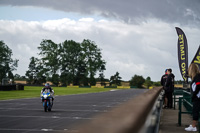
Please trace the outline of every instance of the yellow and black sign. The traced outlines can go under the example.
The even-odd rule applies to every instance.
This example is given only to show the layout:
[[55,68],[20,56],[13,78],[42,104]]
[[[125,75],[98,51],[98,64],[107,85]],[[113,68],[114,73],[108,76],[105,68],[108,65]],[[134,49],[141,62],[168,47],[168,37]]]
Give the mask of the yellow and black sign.
[[199,47],[196,54],[193,59],[191,63],[194,63],[198,65],[200,69],[200,45]]
[[178,58],[180,71],[182,76],[184,80],[185,81],[187,82],[188,80],[188,76],[187,78],[186,74],[188,67],[188,48],[187,41],[186,37],[184,33],[180,28],[176,27],[176,29],[178,36]]

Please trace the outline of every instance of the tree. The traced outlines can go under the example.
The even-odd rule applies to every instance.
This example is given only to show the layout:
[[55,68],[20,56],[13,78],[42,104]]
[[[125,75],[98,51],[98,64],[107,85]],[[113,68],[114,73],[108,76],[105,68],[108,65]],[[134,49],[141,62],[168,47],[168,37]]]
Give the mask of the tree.
[[97,71],[99,71],[103,72],[102,68],[103,65],[104,67],[103,69],[105,69],[105,61],[103,60],[101,55],[101,51],[94,42],[93,42],[89,40],[83,40],[83,42],[82,43],[78,43],[72,40],[67,41],[67,40],[63,43],[62,43],[60,48],[61,48],[60,52],[61,58],[61,75],[63,75],[62,78],[65,78],[64,74],[65,75],[70,75],[70,79],[67,81],[73,81],[71,82],[75,85],[88,85],[88,81],[90,85],[95,85],[96,83],[96,81],[94,77],[95,76]]
[[99,77],[101,84],[101,86],[105,86],[106,85],[105,82],[104,70],[106,70],[104,63],[101,67],[99,73],[100,71]]
[[78,85],[88,86],[88,76],[87,78],[88,73],[86,69],[86,64],[82,61],[84,60],[80,60],[78,64],[77,75],[76,74],[76,79],[78,83]]
[[178,80],[174,82],[176,83],[174,84],[184,84],[184,80]]
[[117,86],[120,86],[121,84],[121,77],[119,76],[119,72],[115,72],[117,73],[115,75],[110,77],[110,81],[111,85],[113,84]]
[[153,85],[156,86],[161,86],[161,85],[160,81],[156,81],[158,82],[153,82]]
[[139,88],[142,88],[143,83],[144,85],[145,79],[141,76],[137,75],[133,75],[135,76],[131,78],[133,79],[130,80],[130,84],[131,86],[135,86]]
[[82,50],[83,54],[83,57],[85,58],[83,58],[86,65],[86,67],[87,73],[88,71],[90,85],[95,85],[96,83],[96,81],[94,77],[96,74],[96,72],[101,70],[102,65],[105,65],[106,63],[102,58],[101,52],[101,48],[100,50],[95,43],[96,42],[94,42],[90,40],[85,40],[85,38],[81,44],[83,51]]
[[12,57],[12,50],[2,41],[0,41],[0,82],[1,82],[3,78],[7,78],[14,79],[14,75],[13,75],[12,71],[16,70],[16,69],[18,65],[18,61],[20,60],[14,59],[16,60],[12,59],[11,55]]
[[[78,67],[82,67],[80,66],[85,64],[84,63],[82,57],[81,58],[82,53],[80,44],[72,40],[67,41],[67,39],[63,44],[62,42],[60,49],[61,49],[60,52],[61,62],[60,60],[61,68],[61,75],[63,75],[62,79],[63,78],[65,78],[64,75],[69,76],[67,77],[71,76],[70,77],[69,81],[67,78],[68,83],[78,84],[77,77],[76,77],[79,72],[79,74],[82,73],[77,71],[79,71]],[[60,81],[64,81],[63,79]]]
[[70,72],[69,74],[66,70],[66,72],[62,72],[60,76],[60,81],[63,87],[64,86],[69,85],[72,81],[70,74]]
[[19,74],[15,74],[14,77],[15,80],[26,80],[26,77],[24,76],[20,76]]
[[25,75],[29,78],[27,79],[28,83],[35,84],[41,84],[46,82],[46,71],[44,67],[43,68],[43,63],[38,58],[32,57],[30,59],[30,63],[28,68],[29,68],[28,72],[27,70]]
[[60,78],[58,74],[53,74],[51,79],[49,80],[57,86],[59,85]]
[[101,86],[105,86],[105,77],[103,73],[100,73],[98,78],[101,84]]
[[152,82],[150,77],[147,77],[144,84],[149,90],[149,87],[153,85],[153,82]]
[[21,79],[21,76],[19,74],[15,74],[14,77],[14,79]]
[[[82,43],[78,43],[72,40],[67,40],[62,43],[58,44],[57,44],[50,40],[43,40],[38,48],[40,50],[39,54],[40,58],[36,62],[32,60],[32,62],[30,62],[30,66],[32,64],[36,66],[41,68],[42,73],[40,74],[45,74],[48,80],[52,82],[53,84],[58,85],[60,81],[63,85],[68,85],[72,83],[74,85],[94,85],[96,84],[96,80],[94,77],[98,71],[102,73],[105,69],[105,62],[102,58],[101,54],[101,50],[99,49],[95,43],[89,40],[83,40],[83,42]],[[29,80],[34,79],[33,77],[37,75],[33,70],[38,69],[36,68],[32,68],[30,67],[28,72],[27,70],[27,76],[31,79]],[[36,64],[33,63],[35,62]]]
[[57,84],[58,84],[58,77],[57,79],[58,75],[58,71],[60,66],[60,54],[59,54],[60,52],[59,45],[50,40],[43,40],[40,44],[40,46],[38,48],[40,51],[39,55],[41,56],[42,63],[45,69],[43,69],[47,75],[45,75],[49,77],[48,78],[52,83]]

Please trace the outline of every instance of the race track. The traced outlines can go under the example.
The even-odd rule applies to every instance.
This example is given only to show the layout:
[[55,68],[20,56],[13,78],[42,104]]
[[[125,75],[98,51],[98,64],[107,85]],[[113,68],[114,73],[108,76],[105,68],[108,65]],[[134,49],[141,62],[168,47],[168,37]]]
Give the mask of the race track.
[[51,112],[44,112],[40,98],[23,99],[15,100],[8,100],[0,101],[0,133],[42,133],[51,132],[49,133],[65,132],[72,131],[77,132],[76,125],[83,123],[94,118],[92,117],[101,113],[107,112],[114,107],[142,93],[148,90],[143,89],[131,89],[129,90],[121,90],[98,93],[84,94],[74,95],[60,96],[56,96],[53,107]]

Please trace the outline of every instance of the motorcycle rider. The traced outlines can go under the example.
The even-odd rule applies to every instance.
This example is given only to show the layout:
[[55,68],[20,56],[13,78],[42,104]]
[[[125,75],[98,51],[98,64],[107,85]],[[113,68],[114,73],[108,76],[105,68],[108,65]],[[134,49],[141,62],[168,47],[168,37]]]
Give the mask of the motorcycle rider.
[[53,105],[54,96],[53,98],[54,92],[53,88],[51,88],[49,83],[46,83],[45,86],[41,91],[41,93],[46,92],[50,92],[51,94],[52,99],[52,103]]

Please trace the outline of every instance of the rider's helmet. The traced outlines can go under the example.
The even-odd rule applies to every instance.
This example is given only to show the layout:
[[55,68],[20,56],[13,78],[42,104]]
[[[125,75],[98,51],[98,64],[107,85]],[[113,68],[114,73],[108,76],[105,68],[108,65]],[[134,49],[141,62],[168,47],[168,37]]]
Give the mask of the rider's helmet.
[[49,88],[50,86],[49,82],[48,84],[47,82],[45,85],[46,88]]

